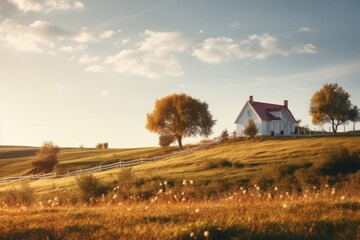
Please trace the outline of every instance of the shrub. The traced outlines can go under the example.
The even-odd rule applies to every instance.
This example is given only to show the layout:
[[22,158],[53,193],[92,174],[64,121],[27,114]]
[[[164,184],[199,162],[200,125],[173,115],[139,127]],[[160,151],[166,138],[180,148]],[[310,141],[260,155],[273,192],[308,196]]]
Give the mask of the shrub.
[[4,192],[4,194],[2,198],[5,203],[9,205],[23,204],[28,206],[32,204],[34,200],[35,196],[33,190],[29,185],[28,182],[21,182],[20,186],[18,189],[14,188],[8,190]]
[[103,148],[103,144],[102,143],[98,143],[97,145],[96,143],[96,148],[98,149],[102,149]]
[[160,135],[159,138],[159,145],[162,147],[166,147],[171,145],[169,144],[171,144],[175,141],[175,137],[171,135]]
[[55,145],[50,141],[46,142],[44,142],[42,146],[36,154],[36,156],[31,160],[31,164],[35,169],[35,173],[41,172],[42,171],[47,172],[52,171],[54,167],[58,164],[57,155],[58,154],[60,150],[58,146]]
[[83,200],[87,202],[92,198],[101,196],[101,195],[106,193],[108,191],[107,187],[102,184],[98,179],[91,174],[89,175],[85,175],[78,177],[76,177],[76,182],[78,187],[80,191],[80,194]]
[[315,163],[314,169],[318,174],[334,176],[339,174],[343,174],[354,173],[360,170],[360,159],[357,153],[350,153],[348,149],[342,146],[333,146],[325,151],[324,159]]
[[227,129],[224,129],[221,134],[220,137],[221,140],[227,140],[229,136],[228,131]]
[[246,135],[252,137],[256,136],[258,133],[258,128],[257,128],[255,123],[254,120],[250,119],[249,118],[247,125],[245,126],[244,133]]

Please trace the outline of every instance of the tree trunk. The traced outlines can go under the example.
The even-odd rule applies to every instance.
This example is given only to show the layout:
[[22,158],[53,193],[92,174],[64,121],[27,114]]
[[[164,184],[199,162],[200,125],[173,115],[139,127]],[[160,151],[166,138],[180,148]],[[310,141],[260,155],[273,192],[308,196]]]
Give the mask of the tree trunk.
[[182,136],[178,136],[177,134],[176,138],[178,142],[179,148],[182,149],[183,149],[182,142]]
[[336,124],[335,123],[333,119],[332,121],[332,127],[333,135],[336,135],[338,125]]

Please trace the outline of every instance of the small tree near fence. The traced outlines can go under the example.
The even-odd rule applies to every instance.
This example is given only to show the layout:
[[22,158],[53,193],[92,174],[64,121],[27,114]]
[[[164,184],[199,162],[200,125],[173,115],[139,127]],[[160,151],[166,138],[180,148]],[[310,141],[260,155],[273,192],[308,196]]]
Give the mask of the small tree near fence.
[[246,135],[252,137],[256,136],[258,133],[258,128],[257,128],[255,123],[254,120],[250,119],[249,118],[247,125],[245,126],[244,133]]
[[34,171],[35,173],[44,172],[48,172],[52,171],[54,167],[58,164],[57,155],[58,154],[60,150],[58,146],[54,145],[53,142],[49,141],[48,142],[44,142],[42,146],[36,154],[36,155],[31,161],[31,165],[35,168]]

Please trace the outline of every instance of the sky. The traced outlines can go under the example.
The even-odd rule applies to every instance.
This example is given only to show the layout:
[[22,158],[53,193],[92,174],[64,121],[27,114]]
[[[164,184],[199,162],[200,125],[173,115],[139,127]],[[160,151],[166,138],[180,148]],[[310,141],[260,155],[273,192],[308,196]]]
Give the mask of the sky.
[[[311,125],[311,117],[308,112],[311,96],[326,83],[338,83],[351,95],[350,101],[360,107],[360,29],[360,0],[307,0],[299,1],[277,0],[270,1],[212,0],[105,0],[0,0],[0,145],[16,145],[39,146],[45,141],[52,141],[61,147],[93,147],[100,142],[108,142],[110,147],[120,148],[158,146],[158,135],[145,130],[146,114],[152,112],[156,100],[174,93],[185,93],[208,103],[210,112],[217,121],[211,137],[219,136],[225,128],[232,132],[236,128],[234,121],[251,94],[255,101],[282,104],[285,99],[289,101],[289,107],[296,119],[301,119],[303,124],[313,129],[321,127]],[[200,139],[183,139],[186,144]],[[351,123],[345,129],[352,129]]]

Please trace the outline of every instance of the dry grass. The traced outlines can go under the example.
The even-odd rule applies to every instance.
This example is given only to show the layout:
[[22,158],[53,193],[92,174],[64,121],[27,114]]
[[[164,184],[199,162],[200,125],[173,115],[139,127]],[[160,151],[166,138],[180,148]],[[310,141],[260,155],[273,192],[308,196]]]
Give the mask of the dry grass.
[[225,194],[219,199],[208,201],[196,201],[188,197],[186,192],[176,198],[171,190],[166,191],[156,194],[148,201],[139,201],[135,199],[130,199],[125,202],[118,199],[114,195],[110,198],[102,198],[94,205],[82,205],[72,206],[63,199],[56,198],[36,204],[30,207],[21,206],[10,208],[3,206],[0,210],[0,239],[358,239],[360,235],[360,203],[358,195],[350,194],[344,195],[326,187],[322,190],[314,189],[300,195],[294,195],[276,190],[271,196],[267,193],[259,191],[256,187],[247,190],[240,188],[236,191]]

